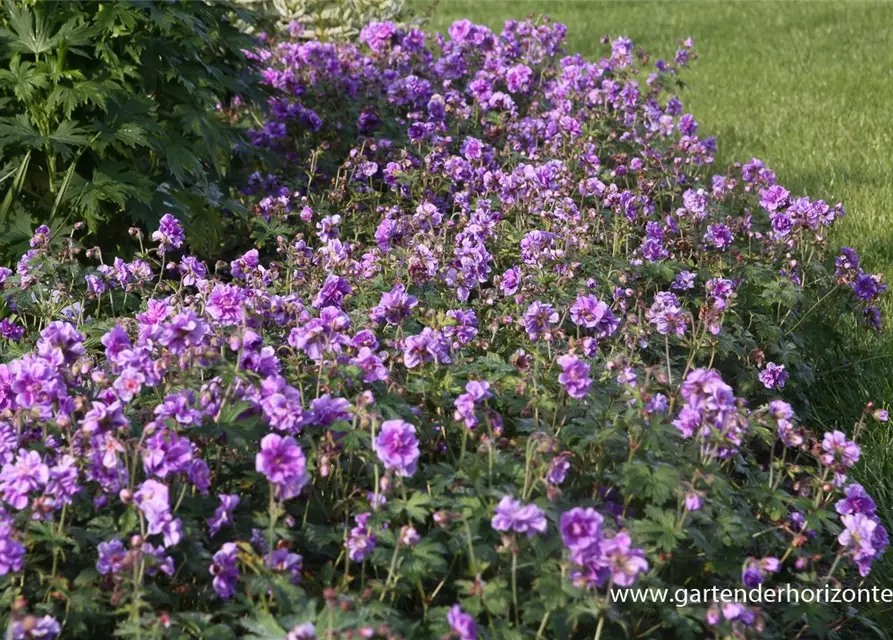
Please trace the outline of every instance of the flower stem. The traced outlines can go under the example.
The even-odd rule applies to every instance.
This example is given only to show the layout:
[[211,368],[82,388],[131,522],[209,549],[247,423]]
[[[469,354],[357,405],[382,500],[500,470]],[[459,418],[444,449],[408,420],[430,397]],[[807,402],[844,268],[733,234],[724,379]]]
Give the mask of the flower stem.
[[512,593],[514,610],[515,626],[520,629],[519,611],[517,591],[517,560],[518,554],[514,550],[512,553],[512,567],[511,569],[512,573],[511,577],[512,581]]
[[397,559],[401,545],[401,538],[398,534],[396,541],[387,576],[382,593],[379,600],[382,603],[387,594],[390,583],[395,570]]
[[270,482],[269,489],[269,520],[268,545],[268,555],[272,561],[272,556],[274,548],[275,523],[276,523],[277,512],[275,500],[275,486]]

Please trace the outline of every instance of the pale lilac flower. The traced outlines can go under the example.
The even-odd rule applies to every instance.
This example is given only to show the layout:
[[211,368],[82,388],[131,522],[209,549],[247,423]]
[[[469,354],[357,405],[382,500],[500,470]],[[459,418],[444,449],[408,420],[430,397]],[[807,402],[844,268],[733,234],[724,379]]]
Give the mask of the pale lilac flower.
[[821,456],[822,463],[826,466],[830,466],[836,463],[840,463],[844,468],[850,468],[860,459],[860,448],[855,442],[849,441],[841,431],[835,430],[834,432],[825,432],[822,444],[822,448],[824,452]]
[[476,640],[478,636],[476,624],[473,617],[462,610],[459,604],[455,604],[449,611],[447,615],[447,620],[453,633],[461,640]]
[[546,532],[547,524],[545,513],[534,504],[524,505],[510,496],[504,496],[496,507],[496,512],[491,522],[494,529],[498,531],[511,531],[525,534],[529,537]]
[[286,636],[285,640],[316,640],[317,636],[315,626],[311,622],[307,622],[298,625],[291,629]]
[[624,586],[630,586],[634,584],[639,574],[646,572],[649,566],[645,558],[643,549],[631,548],[631,538],[625,533],[621,532],[606,541],[600,552],[604,558],[611,572],[611,580],[615,585]]
[[576,399],[584,398],[590,392],[592,381],[589,376],[590,370],[589,366],[574,354],[565,354],[558,358],[557,362],[562,368],[562,372],[559,376],[559,381],[565,388],[569,396]]
[[524,326],[531,341],[537,341],[540,337],[544,337],[550,341],[552,327],[559,321],[559,315],[552,305],[535,301],[528,308],[524,315],[523,320]]

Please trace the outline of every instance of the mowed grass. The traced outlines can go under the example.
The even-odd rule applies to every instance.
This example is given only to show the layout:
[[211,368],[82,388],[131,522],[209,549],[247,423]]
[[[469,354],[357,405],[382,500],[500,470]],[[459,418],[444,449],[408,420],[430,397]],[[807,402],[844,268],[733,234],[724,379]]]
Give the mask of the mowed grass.
[[[678,40],[692,36],[699,57],[683,77],[688,84],[680,98],[700,124],[699,134],[718,136],[718,166],[757,157],[775,170],[781,183],[795,194],[844,203],[848,214],[829,237],[830,245],[857,248],[867,272],[882,273],[893,283],[893,27],[893,1],[678,1],[442,0],[434,5],[427,0],[413,0],[409,5],[421,13],[430,12],[430,28],[443,32],[456,19],[466,18],[500,30],[505,19],[545,14],[568,26],[568,49],[595,59],[607,50],[599,41],[604,34],[629,36],[656,58],[673,56]],[[840,428],[849,432],[868,400],[893,409],[893,335],[874,336],[863,330],[853,318],[828,318],[828,325],[840,338],[829,344],[816,373],[818,383],[807,420],[816,429]],[[878,426],[875,422],[862,437],[863,458],[857,477],[876,498],[888,530],[893,530],[893,425]],[[881,586],[893,585],[893,554],[890,550],[872,574]],[[893,623],[891,605],[878,605],[870,612],[873,618]],[[893,323],[893,290],[881,308]]]

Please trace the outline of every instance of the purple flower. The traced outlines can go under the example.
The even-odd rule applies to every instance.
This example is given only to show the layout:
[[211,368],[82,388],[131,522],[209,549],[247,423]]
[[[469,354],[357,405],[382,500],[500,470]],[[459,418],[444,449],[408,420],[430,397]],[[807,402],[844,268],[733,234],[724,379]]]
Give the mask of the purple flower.
[[529,90],[531,80],[533,73],[529,67],[523,64],[517,64],[508,68],[505,73],[506,85],[511,93],[525,92]]
[[387,380],[389,376],[387,367],[385,367],[382,359],[375,354],[369,347],[362,347],[358,352],[356,357],[350,359],[350,364],[357,367],[363,371],[363,382],[368,383]]
[[192,310],[185,310],[173,317],[170,322],[163,326],[159,340],[160,344],[167,347],[175,354],[181,353],[187,348],[201,345],[205,337],[209,332],[209,328],[206,322],[200,318]]
[[156,431],[146,439],[145,448],[142,453],[144,469],[147,475],[154,475],[160,478],[165,478],[170,475],[186,471],[189,464],[193,459],[193,445],[187,438],[183,438],[166,429],[162,428]]
[[579,295],[570,309],[570,317],[575,324],[588,328],[596,328],[609,311],[608,305],[591,295]]
[[778,558],[770,557],[761,559],[751,558],[746,562],[742,571],[742,582],[745,586],[753,588],[762,584],[769,573],[777,573],[781,567],[781,563]]
[[316,629],[313,623],[307,622],[298,625],[291,629],[286,636],[285,640],[316,640],[317,638]]
[[564,545],[573,551],[583,550],[599,544],[602,539],[602,524],[604,519],[598,512],[591,508],[582,508],[578,507],[562,514],[560,521],[560,529]]
[[838,535],[838,541],[845,551],[854,561],[863,577],[867,576],[870,571],[872,560],[883,550],[875,547],[875,532],[880,526],[877,520],[864,514],[856,513],[841,516],[841,522],[844,526],[844,530]]
[[784,387],[789,375],[785,370],[784,365],[777,365],[773,362],[769,362],[759,375],[759,379],[767,389],[780,389]]
[[350,403],[346,400],[342,398],[332,398],[330,394],[325,394],[311,402],[311,409],[313,413],[311,420],[312,424],[322,427],[327,427],[339,420],[349,420],[351,415],[349,411],[351,407]]
[[721,250],[725,249],[733,243],[733,237],[731,232],[725,224],[714,224],[708,226],[708,230],[705,234],[704,239],[708,245]]
[[498,531],[512,531],[525,534],[529,537],[546,532],[547,524],[545,513],[533,503],[525,505],[508,495],[503,497],[496,507],[494,516],[491,522],[493,528]]
[[333,306],[321,308],[319,318],[310,319],[303,327],[296,327],[291,330],[288,339],[289,345],[305,352],[307,356],[316,361],[321,361],[327,353],[339,353],[344,345],[350,344],[348,338],[342,333],[350,328],[350,320],[346,313]]
[[569,396],[576,399],[584,398],[590,392],[592,381],[589,376],[590,370],[589,365],[579,359],[576,355],[570,354],[566,354],[558,358],[557,362],[562,368],[562,372],[559,376],[559,381],[565,388]]
[[566,478],[571,466],[568,460],[568,454],[560,454],[551,460],[549,469],[546,475],[547,482],[556,486],[562,484]]
[[611,572],[611,580],[615,585],[624,586],[630,586],[634,584],[639,574],[647,571],[649,566],[645,558],[643,549],[631,548],[631,538],[621,531],[612,538],[607,540],[600,551]]
[[169,249],[176,249],[180,247],[185,239],[185,234],[178,219],[169,213],[163,216],[160,221],[159,228],[152,235],[152,240],[160,244],[163,251]]
[[23,338],[25,329],[21,326],[10,322],[8,318],[3,318],[0,322],[0,337],[16,342]]
[[20,449],[15,462],[5,464],[0,471],[0,493],[8,504],[17,510],[21,510],[27,507],[29,503],[29,493],[43,488],[49,480],[49,469],[38,452]]
[[547,340],[551,340],[551,329],[559,321],[559,315],[552,305],[535,301],[528,308],[523,317],[524,326],[530,340],[535,341],[544,336]]
[[269,568],[278,572],[290,574],[290,582],[298,585],[301,581],[301,572],[303,568],[303,559],[301,555],[291,552],[286,548],[279,548],[266,556],[265,561],[265,565]]
[[26,356],[9,363],[7,372],[11,378],[11,383],[8,388],[7,395],[11,390],[15,395],[15,402],[23,409],[36,409],[42,418],[49,418],[52,413],[52,402],[63,393],[63,383],[55,367],[42,358],[31,356]]
[[340,309],[342,304],[344,297],[353,293],[353,289],[345,279],[334,275],[329,275],[321,288],[313,300],[312,307],[320,309],[331,306]]
[[421,539],[420,535],[415,528],[409,526],[405,526],[401,528],[400,537],[400,541],[402,545],[412,547],[418,544]]
[[119,400],[125,403],[131,400],[140,393],[142,386],[146,381],[146,376],[140,371],[134,368],[128,367],[122,371],[118,378],[114,381],[113,386]]
[[822,448],[824,452],[821,456],[821,462],[826,466],[831,466],[836,463],[840,463],[845,468],[850,468],[860,459],[860,448],[855,442],[849,441],[841,431],[835,430],[834,432],[825,432],[822,444]]
[[485,381],[469,381],[466,385],[466,392],[458,396],[455,401],[455,408],[454,419],[463,421],[467,429],[474,429],[478,424],[478,420],[476,414],[476,405],[484,400],[492,397],[490,390],[490,384]]
[[242,280],[247,280],[250,276],[261,268],[259,260],[259,253],[255,248],[247,252],[241,257],[235,260],[230,263],[230,271],[233,277]]
[[55,499],[57,505],[71,504],[74,496],[82,489],[78,483],[79,473],[76,460],[73,456],[66,454],[57,459],[57,465],[50,468],[50,478],[45,489],[46,493]]
[[683,437],[688,438],[695,436],[701,441],[702,451],[706,454],[724,459],[732,455],[740,445],[747,425],[738,413],[738,403],[730,386],[724,383],[719,374],[714,370],[696,369],[688,374],[680,389],[680,394],[685,402],[678,416],[673,423]]
[[374,440],[373,447],[377,456],[388,470],[394,470],[399,477],[410,477],[415,473],[420,453],[415,427],[411,424],[401,420],[396,419],[383,422],[379,433]]
[[16,572],[21,571],[24,562],[25,548],[19,541],[12,526],[7,522],[0,522],[0,577],[12,572]]
[[521,272],[520,268],[516,266],[509,269],[504,273],[500,281],[500,285],[503,295],[507,296],[515,294],[521,284]]
[[149,533],[153,535],[163,532],[165,528],[169,526],[172,521],[170,512],[169,491],[166,485],[154,479],[148,479],[141,484],[139,489],[134,494],[134,502],[146,518]]
[[776,213],[771,217],[771,221],[773,236],[777,239],[782,239],[788,236],[793,229],[794,223],[790,216],[784,213]]
[[222,325],[242,325],[244,317],[242,305],[244,298],[243,290],[235,285],[216,284],[212,290],[206,302],[206,309],[210,317]]
[[779,185],[774,185],[760,191],[760,206],[770,212],[774,212],[786,206],[789,202],[789,192]]
[[835,275],[838,277],[846,277],[851,276],[859,270],[860,261],[857,253],[853,249],[846,247],[842,247],[840,255],[836,259],[835,263],[836,269]]
[[403,343],[404,365],[408,368],[414,368],[425,362],[435,362],[439,364],[450,364],[451,359],[449,342],[441,332],[425,327],[420,334],[406,337]]
[[173,576],[175,571],[174,561],[172,557],[164,555],[166,549],[161,546],[154,546],[149,543],[144,543],[140,549],[143,558],[147,560],[146,567],[146,574],[149,576],[157,575],[159,571],[168,576]]
[[352,528],[346,544],[350,560],[356,562],[362,562],[373,552],[377,543],[377,538],[369,529],[367,525],[371,513],[367,512],[355,516],[356,527]]
[[707,192],[703,189],[688,189],[683,194],[683,204],[686,210],[692,214],[697,219],[702,219],[706,216],[708,200]]
[[873,500],[860,484],[854,483],[845,488],[845,498],[837,502],[835,506],[837,513],[843,515],[860,513],[869,516],[874,516],[876,511],[876,506]]
[[283,377],[276,375],[265,379],[261,386],[262,399],[260,403],[264,416],[272,428],[287,433],[299,433],[307,420],[303,409],[302,400],[299,390],[287,384]]
[[461,640],[477,640],[477,628],[473,617],[462,610],[459,604],[455,604],[449,611],[447,615],[447,621],[450,626],[452,632]]
[[81,422],[81,427],[84,432],[91,435],[102,433],[111,433],[130,422],[123,413],[123,409],[119,401],[108,404],[98,401],[93,401],[90,409],[84,416]]
[[292,437],[283,437],[276,434],[269,434],[261,440],[261,450],[256,456],[256,470],[264,475],[276,488],[276,497],[281,500],[289,499],[300,494],[303,488],[309,479],[306,469],[306,462],[303,452]]
[[661,335],[672,335],[683,336],[688,325],[688,317],[683,310],[676,295],[669,292],[659,292],[654,296],[654,301],[646,313],[646,317]]
[[212,585],[215,591],[223,600],[230,600],[236,594],[236,586],[239,579],[238,560],[238,548],[235,543],[229,542],[222,545],[220,549],[213,557],[213,561],[209,568],[210,573],[213,577]]
[[385,52],[387,48],[391,44],[398,32],[397,26],[392,22],[371,22],[360,31],[359,41],[367,45],[375,54],[381,54]]
[[10,626],[9,633],[10,640],[50,640],[58,636],[61,632],[61,627],[58,621],[50,615],[46,615],[40,618],[32,616],[27,616],[22,619],[14,620]]
[[96,565],[96,569],[102,576],[111,573],[117,573],[122,569],[127,558],[127,552],[122,542],[116,538],[108,542],[101,542],[98,546],[98,552],[99,556]]
[[194,286],[204,281],[207,275],[207,267],[203,262],[192,256],[184,256],[180,261],[179,267],[182,279],[183,286]]
[[384,322],[388,324],[395,325],[400,324],[402,320],[410,315],[411,311],[418,303],[418,299],[406,293],[404,285],[398,283],[393,287],[391,291],[383,294],[379,304],[370,311],[370,319],[379,323]]
[[887,287],[881,280],[879,276],[866,274],[860,271],[852,283],[851,287],[856,296],[860,299],[867,302],[871,301],[882,293],[886,291]]
[[458,348],[471,342],[478,335],[478,320],[474,312],[469,309],[455,309],[447,312],[447,316],[456,324],[449,324],[442,329],[443,335],[454,340],[453,348]]
[[84,341],[84,336],[75,329],[69,322],[59,321],[54,321],[41,332],[41,336],[36,345],[38,354],[46,361],[58,365],[64,363],[71,364],[85,352]]

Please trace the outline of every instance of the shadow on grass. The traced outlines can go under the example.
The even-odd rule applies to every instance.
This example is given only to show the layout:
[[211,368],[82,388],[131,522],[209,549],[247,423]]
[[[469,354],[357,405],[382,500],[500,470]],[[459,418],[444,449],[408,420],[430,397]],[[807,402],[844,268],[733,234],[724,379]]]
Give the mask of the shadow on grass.
[[[814,346],[818,361],[816,368],[816,384],[808,395],[810,404],[808,415],[812,428],[819,432],[838,429],[850,434],[866,404],[871,401],[881,408],[893,408],[893,336],[868,332],[851,317],[845,317],[826,328],[822,347]],[[876,502],[879,516],[888,530],[893,530],[893,423],[869,420],[860,437],[862,455],[851,479],[861,483]],[[858,629],[851,629],[843,636],[852,638],[891,637],[887,629],[893,628],[893,604],[871,603],[862,607],[862,614],[876,625],[866,622]],[[893,587],[893,551],[888,550],[874,565],[871,574],[863,586]]]

